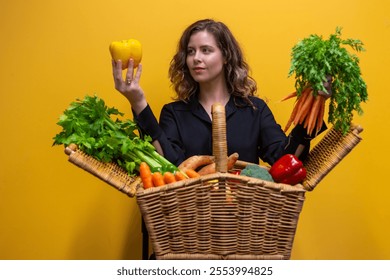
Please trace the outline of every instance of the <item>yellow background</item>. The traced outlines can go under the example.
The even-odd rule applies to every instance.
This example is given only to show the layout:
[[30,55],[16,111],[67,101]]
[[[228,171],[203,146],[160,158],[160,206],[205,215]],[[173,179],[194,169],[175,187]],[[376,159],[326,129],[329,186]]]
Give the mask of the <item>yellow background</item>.
[[158,115],[163,104],[171,100],[172,92],[167,76],[167,70],[179,37],[186,26],[196,20],[209,17],[224,21],[231,29],[241,44],[259,87],[259,95],[267,100],[278,122],[284,126],[292,108],[292,102],[277,103],[282,97],[293,90],[294,80],[287,77],[291,48],[298,40],[315,33],[327,37],[338,26],[343,27],[343,37],[361,39],[368,51],[359,54],[363,76],[368,86],[369,102],[363,105],[364,115],[353,120],[364,127],[363,142],[337,166],[313,192],[308,193],[299,221],[291,259],[390,259],[389,154],[389,128],[390,2],[382,0],[274,1],[225,1],[146,0],[140,1],[113,0],[109,1],[48,1],[1,0],[0,5],[0,121],[0,259],[141,259],[141,240],[140,215],[136,202],[68,162],[61,146],[52,147],[52,137],[61,130],[56,123],[63,111],[74,99],[97,93],[110,106],[114,106],[132,119],[128,103],[113,87],[108,46],[112,40],[135,38],[141,41],[144,51],[142,84],[151,106]]

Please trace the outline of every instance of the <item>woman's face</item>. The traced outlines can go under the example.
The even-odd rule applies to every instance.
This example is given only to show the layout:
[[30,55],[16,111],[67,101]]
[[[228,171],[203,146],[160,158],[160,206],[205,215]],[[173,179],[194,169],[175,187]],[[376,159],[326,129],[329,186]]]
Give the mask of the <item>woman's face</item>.
[[216,42],[214,36],[210,33],[206,31],[200,31],[193,34],[190,38],[187,48],[187,52],[186,63],[194,80],[200,83],[210,83],[216,81],[224,80],[224,58],[221,51]]

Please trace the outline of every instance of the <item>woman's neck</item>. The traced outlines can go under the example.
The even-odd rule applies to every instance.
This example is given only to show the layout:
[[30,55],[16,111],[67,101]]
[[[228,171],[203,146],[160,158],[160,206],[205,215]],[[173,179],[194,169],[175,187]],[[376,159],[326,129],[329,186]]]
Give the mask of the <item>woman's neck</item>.
[[203,107],[206,111],[210,117],[210,119],[212,118],[211,113],[211,108],[213,104],[218,103],[222,104],[224,106],[226,105],[230,98],[230,94],[228,92],[226,85],[219,85],[221,86],[216,86],[212,87],[208,86],[202,86],[200,87],[199,98],[199,102]]

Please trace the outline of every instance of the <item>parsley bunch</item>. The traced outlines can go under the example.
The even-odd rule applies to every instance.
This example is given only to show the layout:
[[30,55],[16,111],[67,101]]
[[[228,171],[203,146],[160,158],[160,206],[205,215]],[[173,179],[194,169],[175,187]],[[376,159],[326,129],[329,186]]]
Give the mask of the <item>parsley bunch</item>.
[[327,80],[327,76],[332,76],[332,93],[329,106],[328,121],[333,124],[335,128],[344,133],[349,131],[353,116],[355,110],[360,116],[363,112],[360,104],[367,101],[368,97],[366,84],[361,76],[361,71],[359,65],[359,58],[354,54],[349,53],[343,46],[348,46],[357,52],[365,51],[363,44],[360,40],[352,39],[341,39],[341,28],[337,26],[335,34],[331,34],[328,40],[324,40],[322,36],[312,35],[300,41],[292,48],[291,59],[291,64],[288,75],[290,78],[295,72],[295,85],[298,96],[308,84],[313,88],[315,95],[320,91],[327,92],[323,83]]
[[159,154],[151,143],[151,136],[139,137],[137,133],[138,127],[132,120],[113,120],[111,116],[123,116],[123,114],[116,109],[107,107],[104,101],[96,96],[87,96],[82,100],[78,99],[69,106],[60,117],[57,124],[64,129],[55,136],[53,145],[62,145],[77,144],[79,149],[103,162],[112,162],[116,163],[125,169],[130,175],[134,175],[139,169],[140,163],[144,161],[148,164],[153,172],[158,171],[162,172],[178,170],[175,166]]

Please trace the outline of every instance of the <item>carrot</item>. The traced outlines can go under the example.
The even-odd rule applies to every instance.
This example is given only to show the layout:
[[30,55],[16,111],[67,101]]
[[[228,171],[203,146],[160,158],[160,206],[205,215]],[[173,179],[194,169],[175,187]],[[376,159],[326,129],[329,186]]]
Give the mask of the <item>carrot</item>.
[[185,171],[185,172],[188,176],[190,178],[195,178],[200,177],[199,173],[192,169],[188,169],[186,170]]
[[146,189],[154,187],[153,180],[152,181],[152,176],[148,177],[143,179],[141,178],[143,185],[144,189]]
[[[304,125],[302,126],[307,130],[309,124],[310,118],[311,117],[309,117],[312,112],[313,114],[312,109],[314,107],[310,107],[307,113],[305,118],[302,120]],[[312,104],[313,106],[316,99],[314,99],[314,102],[313,100]]]
[[306,127],[305,127],[309,135],[311,135],[314,128],[316,124],[317,119],[317,115],[319,111],[319,107],[321,102],[320,96],[318,94],[315,98],[314,96],[313,106],[312,104],[311,110],[306,119],[307,119],[307,123]]
[[300,109],[301,109],[303,105],[306,101],[308,97],[309,96],[307,90],[303,91],[301,95],[298,97],[296,102],[295,107],[297,107],[295,115],[293,121],[294,124],[296,125],[299,121],[300,116],[297,115],[300,113]]
[[179,181],[184,180],[188,178],[186,174],[183,172],[179,170],[180,171],[176,171],[174,174],[176,181]]
[[284,132],[287,132],[289,129],[295,118],[295,117],[297,114],[299,108],[299,104],[296,103],[291,114],[289,119],[284,129]]
[[300,103],[301,102],[299,106],[302,107],[302,106],[305,101],[309,96],[309,92],[310,94],[312,90],[310,87],[308,87],[306,88],[302,91],[300,96],[298,98],[298,102],[300,99]]
[[314,100],[314,95],[312,94],[312,90],[311,90],[307,93],[308,95],[306,99],[302,105],[298,110],[299,110],[297,113],[295,124],[302,124],[302,123],[307,116],[310,109]]
[[280,100],[282,101],[280,102],[285,101],[289,99],[293,98],[297,96],[297,92],[295,91],[289,94]]
[[143,185],[144,189],[147,189],[153,187],[152,174],[149,165],[145,162],[141,162],[140,165],[139,169],[140,175]]
[[152,175],[152,180],[155,187],[161,186],[165,184],[163,177],[163,175],[159,172],[154,172]]
[[205,155],[195,155],[188,158],[179,165],[178,168],[181,170],[191,169],[196,170],[200,167],[206,165],[210,164],[214,162],[214,158],[213,156]]
[[313,109],[317,111],[316,115],[315,116],[315,120],[313,120],[313,126],[311,129],[311,131],[315,130],[316,135],[322,127],[323,119],[325,108],[325,101],[326,101],[325,97],[321,96],[322,95],[317,95],[318,102],[317,103],[315,107],[313,105]]
[[317,119],[316,129],[316,133],[317,135],[321,128],[322,127],[324,114],[325,110],[325,103],[326,99],[322,96],[320,96],[321,102],[319,111]]
[[313,130],[317,135],[322,126],[323,119],[325,107],[325,102],[326,100],[323,96],[319,95],[314,96],[312,88],[306,87],[298,97],[292,112],[289,118],[285,127],[284,131],[287,132],[291,125],[303,124],[303,126],[309,134],[313,134]]
[[163,177],[165,184],[173,183],[177,181],[176,180],[174,174],[170,172],[165,172],[163,175]]

